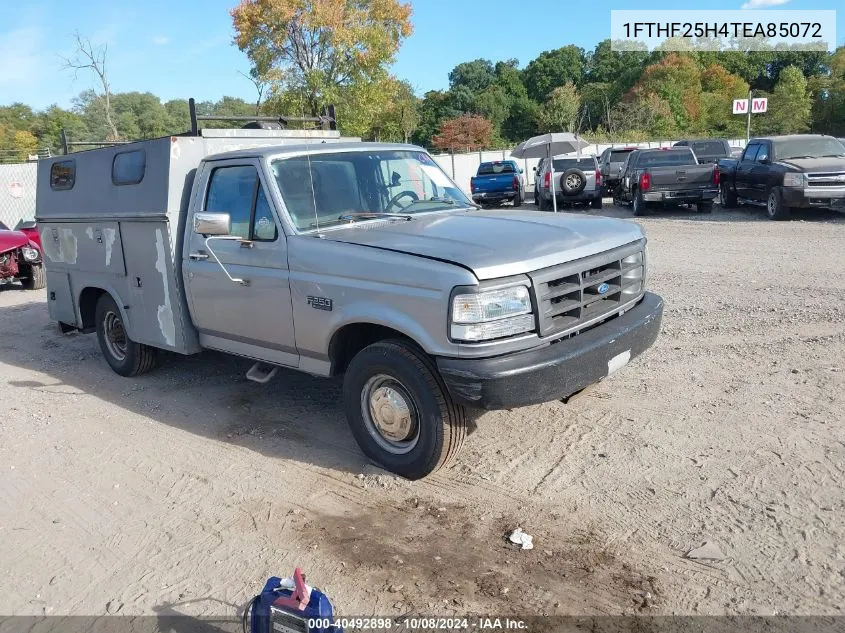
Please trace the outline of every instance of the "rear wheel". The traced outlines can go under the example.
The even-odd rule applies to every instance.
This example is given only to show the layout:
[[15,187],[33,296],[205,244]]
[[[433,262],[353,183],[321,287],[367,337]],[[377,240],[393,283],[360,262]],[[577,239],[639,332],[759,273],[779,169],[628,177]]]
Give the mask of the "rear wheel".
[[593,199],[592,200],[590,204],[591,208],[596,209],[602,209],[603,207],[603,198],[600,196]]
[[522,195],[521,190],[518,190],[513,202],[514,207],[518,207],[522,205]]
[[158,364],[158,350],[153,347],[132,341],[127,334],[121,313],[112,297],[108,294],[102,294],[98,300],[95,313],[97,335],[102,352],[110,367],[118,374],[127,377],[139,375],[151,370]]
[[29,276],[22,281],[24,289],[31,290],[43,289],[46,285],[46,274],[43,264],[32,264],[29,268]]
[[550,209],[550,204],[541,194],[539,197],[539,210],[544,211],[546,211]]
[[730,189],[729,183],[722,183],[720,187],[720,205],[724,208],[735,208],[738,202],[736,192]]
[[351,431],[362,450],[368,457],[386,469],[410,479],[420,479],[446,465],[459,451],[467,433],[465,410],[454,403],[431,362],[425,354],[401,340],[384,340],[368,346],[353,358],[344,376],[343,399],[347,419]]
[[704,201],[697,203],[697,208],[698,212],[703,213],[711,213],[713,209],[713,201]]
[[641,191],[638,189],[634,192],[633,201],[633,214],[636,216],[641,216],[645,215],[646,208],[645,201],[643,200]]
[[769,192],[767,198],[767,213],[769,218],[773,220],[787,220],[790,216],[790,209],[783,201],[781,190],[774,186]]

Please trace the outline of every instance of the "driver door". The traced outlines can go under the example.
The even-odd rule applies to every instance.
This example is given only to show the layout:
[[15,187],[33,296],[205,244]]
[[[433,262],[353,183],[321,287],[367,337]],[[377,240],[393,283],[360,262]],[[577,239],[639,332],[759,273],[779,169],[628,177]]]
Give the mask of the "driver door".
[[[207,212],[228,213],[231,219],[230,236],[241,236],[242,240],[209,240],[195,232],[192,222],[186,228],[185,251],[183,255],[183,272],[192,315],[202,346],[292,367],[299,365],[293,324],[286,240],[257,159],[215,162],[203,175],[201,204],[195,203],[195,207]],[[229,280],[226,271],[235,279],[244,279],[244,284]]]

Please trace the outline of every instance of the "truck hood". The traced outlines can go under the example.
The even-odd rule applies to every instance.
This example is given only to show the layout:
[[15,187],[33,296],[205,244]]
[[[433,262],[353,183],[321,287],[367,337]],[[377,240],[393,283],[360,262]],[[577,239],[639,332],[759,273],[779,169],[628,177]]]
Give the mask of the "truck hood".
[[586,217],[574,214],[504,210],[500,211],[475,211],[456,213],[439,213],[417,216],[412,221],[393,221],[370,226],[365,225],[327,232],[323,235],[324,239],[407,253],[457,264],[471,270],[480,281],[525,273],[592,255],[641,239],[644,233],[635,222],[602,217]]
[[18,231],[4,230],[0,230],[0,253],[16,249],[30,244],[30,240],[28,236],[22,232]]
[[804,158],[800,159],[796,158],[779,160],[777,162],[801,171],[809,173],[822,172],[841,172],[845,171],[845,158],[841,157],[815,157],[813,158]]

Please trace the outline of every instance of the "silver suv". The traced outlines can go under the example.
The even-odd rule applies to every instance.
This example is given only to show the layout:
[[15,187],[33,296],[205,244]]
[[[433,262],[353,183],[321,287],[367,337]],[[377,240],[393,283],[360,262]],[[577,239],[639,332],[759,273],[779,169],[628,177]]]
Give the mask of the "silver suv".
[[[557,157],[553,159],[554,169],[554,187],[558,207],[564,207],[579,203],[589,204],[594,209],[602,209],[602,190],[601,173],[595,156],[584,156],[580,157]],[[540,164],[535,178],[538,195],[537,199],[540,210],[552,210],[551,185],[552,174],[549,168],[549,161],[545,160]]]

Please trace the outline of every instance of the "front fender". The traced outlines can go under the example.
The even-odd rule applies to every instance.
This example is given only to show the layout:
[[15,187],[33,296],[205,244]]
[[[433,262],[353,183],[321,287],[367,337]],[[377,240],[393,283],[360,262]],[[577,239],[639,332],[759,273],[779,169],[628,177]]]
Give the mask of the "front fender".
[[[437,342],[432,337],[415,317],[394,308],[379,304],[362,301],[346,305],[341,319],[336,322],[329,335],[329,350],[337,335],[345,326],[360,324],[366,324],[383,326],[397,331],[411,339],[427,353],[434,354],[438,348]],[[446,317],[444,313],[444,330],[447,326]]]

